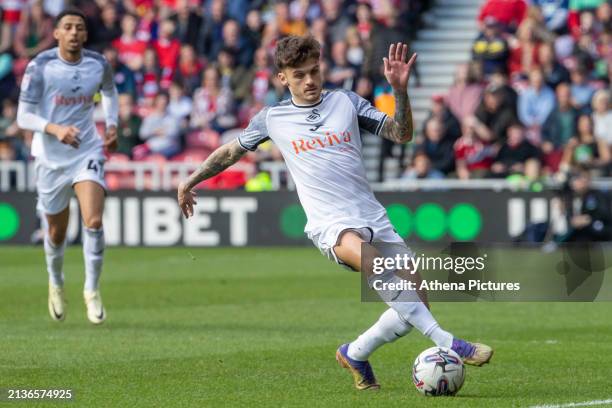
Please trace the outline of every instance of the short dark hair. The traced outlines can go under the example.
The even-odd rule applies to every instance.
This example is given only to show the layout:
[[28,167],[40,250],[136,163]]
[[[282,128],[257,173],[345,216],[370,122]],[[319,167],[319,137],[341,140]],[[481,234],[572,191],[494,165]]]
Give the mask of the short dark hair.
[[77,16],[83,19],[83,21],[85,24],[87,30],[87,20],[83,12],[75,8],[68,8],[59,13],[55,19],[55,27],[58,27],[61,20],[66,16]]
[[288,67],[296,67],[302,64],[309,59],[319,59],[321,51],[321,47],[318,41],[311,36],[287,36],[278,42],[275,55],[275,64],[278,70],[281,70]]

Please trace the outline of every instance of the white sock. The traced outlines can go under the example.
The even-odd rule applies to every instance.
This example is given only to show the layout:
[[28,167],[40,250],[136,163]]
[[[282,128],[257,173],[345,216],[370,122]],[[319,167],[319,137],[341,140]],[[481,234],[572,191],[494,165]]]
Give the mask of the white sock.
[[56,287],[63,287],[64,283],[63,264],[64,257],[65,241],[59,245],[56,246],[51,243],[49,236],[45,232],[44,243],[44,249],[48,274],[51,284]]
[[[403,290],[405,291],[377,291],[380,297],[392,308],[397,312],[402,319],[414,327],[434,342],[438,347],[451,347],[453,338],[452,334],[441,329],[439,325],[427,307],[423,304],[415,291]],[[374,278],[381,279],[385,282],[399,283],[403,280],[394,274],[387,272]],[[374,279],[370,279],[370,286]]]
[[389,308],[381,315],[377,322],[362,334],[355,340],[349,344],[347,354],[352,359],[365,362],[374,351],[384,344],[392,342],[405,335],[412,329],[412,326],[403,320],[394,309]]
[[453,340],[453,335],[450,333],[444,330],[437,324],[430,330],[424,334],[432,340],[438,347],[442,347],[451,348]]
[[427,307],[421,302],[391,302],[387,304],[396,310],[400,316],[427,337],[431,339],[437,346],[444,347],[451,347],[453,338],[452,334],[441,329],[439,325]]
[[83,249],[85,268],[85,284],[84,289],[90,291],[94,291],[98,289],[98,283],[102,268],[105,242],[104,244],[104,232],[102,228],[97,230],[84,227],[83,230]]

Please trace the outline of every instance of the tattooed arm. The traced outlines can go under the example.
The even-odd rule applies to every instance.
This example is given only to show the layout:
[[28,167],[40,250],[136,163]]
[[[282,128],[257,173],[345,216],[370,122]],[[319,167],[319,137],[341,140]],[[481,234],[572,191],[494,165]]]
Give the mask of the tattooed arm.
[[241,146],[236,139],[216,149],[185,181],[181,182],[178,188],[178,202],[184,216],[188,218],[193,215],[193,207],[196,203],[195,198],[196,194],[192,189],[199,183],[220,173],[238,161],[248,151]]
[[394,91],[395,101],[395,113],[393,118],[387,118],[380,133],[381,136],[396,143],[405,143],[411,141],[413,136],[413,121],[411,108],[409,98],[406,90],[402,91]]
[[413,124],[412,113],[408,94],[407,92],[410,73],[415,63],[417,55],[413,54],[409,61],[405,62],[408,51],[408,47],[406,44],[399,43],[390,45],[388,58],[383,58],[384,66],[384,73],[387,80],[393,89],[395,100],[395,111],[394,118],[387,118],[380,133],[382,137],[397,143],[405,143],[412,140],[413,132]]

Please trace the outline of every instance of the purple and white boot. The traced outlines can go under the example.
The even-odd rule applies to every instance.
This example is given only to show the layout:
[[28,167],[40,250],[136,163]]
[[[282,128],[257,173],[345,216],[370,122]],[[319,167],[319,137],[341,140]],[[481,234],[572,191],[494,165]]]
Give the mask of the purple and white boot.
[[480,366],[489,362],[493,354],[493,349],[487,345],[479,343],[471,343],[458,338],[454,338],[451,349],[457,353],[462,359],[465,364]]

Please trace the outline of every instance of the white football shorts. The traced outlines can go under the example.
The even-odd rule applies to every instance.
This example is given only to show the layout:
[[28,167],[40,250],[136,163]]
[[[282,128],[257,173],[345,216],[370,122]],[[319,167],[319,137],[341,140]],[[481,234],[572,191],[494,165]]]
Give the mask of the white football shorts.
[[104,156],[98,155],[88,156],[86,160],[79,161],[68,167],[56,169],[50,169],[37,161],[35,166],[37,191],[38,197],[37,212],[52,215],[57,214],[64,210],[68,205],[73,194],[73,188],[74,184],[84,181],[92,181],[98,183],[105,191],[107,189],[104,178]]
[[314,245],[329,259],[349,269],[353,270],[338,258],[335,253],[333,248],[338,244],[343,233],[347,231],[353,231],[359,234],[363,240],[370,243],[375,242],[381,242],[392,243],[395,245],[385,245],[381,246],[381,255],[388,257],[394,257],[396,254],[413,256],[413,253],[396,231],[385,214],[378,219],[361,222],[357,221],[350,221],[337,223],[325,228],[322,232],[314,235],[309,234],[309,238],[313,241]]

